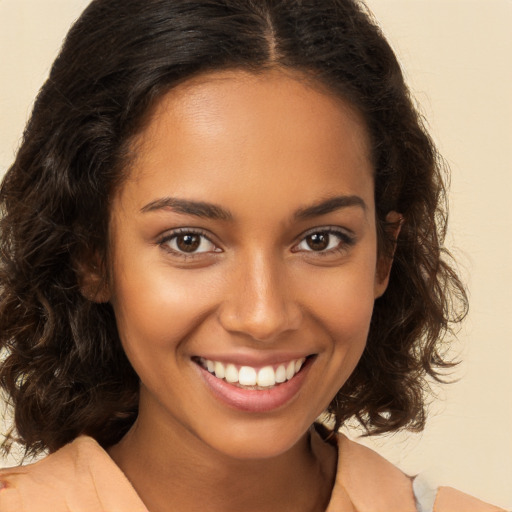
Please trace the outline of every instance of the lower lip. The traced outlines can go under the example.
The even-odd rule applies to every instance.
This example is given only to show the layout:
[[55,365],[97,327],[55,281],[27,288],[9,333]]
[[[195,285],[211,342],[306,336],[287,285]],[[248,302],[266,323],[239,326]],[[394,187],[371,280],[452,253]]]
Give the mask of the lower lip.
[[296,397],[300,390],[310,366],[310,359],[309,357],[299,373],[298,373],[290,380],[271,388],[263,390],[256,390],[240,388],[214,376],[201,366],[197,365],[205,382],[216,398],[225,404],[235,409],[246,412],[268,412],[282,407]]

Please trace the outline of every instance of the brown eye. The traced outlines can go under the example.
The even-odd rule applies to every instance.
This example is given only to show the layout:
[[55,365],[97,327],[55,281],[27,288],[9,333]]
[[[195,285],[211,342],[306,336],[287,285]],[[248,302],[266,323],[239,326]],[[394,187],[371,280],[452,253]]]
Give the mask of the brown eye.
[[309,248],[314,251],[320,251],[324,250],[329,246],[330,234],[323,232],[325,233],[319,232],[321,233],[315,233],[310,235],[305,238],[306,242]]
[[219,248],[206,236],[201,233],[190,231],[182,231],[180,232],[176,232],[162,239],[159,243],[169,251],[178,255],[210,253],[213,252],[221,252]]
[[183,235],[176,236],[176,245],[180,251],[187,252],[195,252],[199,247],[201,243],[201,239],[200,235],[194,234],[187,234]]
[[355,243],[354,237],[338,229],[332,228],[326,228],[328,229],[313,231],[305,235],[300,242],[294,249],[295,251],[324,254],[329,254],[343,251],[347,249]]

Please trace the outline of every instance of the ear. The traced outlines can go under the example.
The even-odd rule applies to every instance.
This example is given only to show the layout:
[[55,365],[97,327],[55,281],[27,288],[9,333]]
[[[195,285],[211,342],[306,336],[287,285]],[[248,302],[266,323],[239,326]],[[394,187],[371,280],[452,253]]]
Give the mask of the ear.
[[374,295],[375,299],[380,297],[384,294],[389,282],[389,278],[396,246],[396,242],[398,237],[404,220],[402,215],[399,213],[391,210],[386,216],[385,223],[385,236],[391,239],[393,244],[392,254],[380,254],[378,258],[375,278]]
[[77,269],[78,282],[81,293],[88,301],[99,303],[105,303],[109,301],[111,297],[107,276],[104,263],[96,253],[95,255],[78,264]]

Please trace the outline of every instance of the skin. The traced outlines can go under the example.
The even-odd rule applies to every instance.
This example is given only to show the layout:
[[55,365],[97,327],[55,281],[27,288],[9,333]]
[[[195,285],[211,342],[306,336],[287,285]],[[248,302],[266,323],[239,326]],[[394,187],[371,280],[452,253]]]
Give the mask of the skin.
[[[257,75],[238,70],[213,73],[185,82],[161,99],[134,145],[136,157],[129,176],[113,198],[111,214],[111,265],[109,285],[98,293],[97,300],[109,300],[113,305],[124,350],[141,380],[139,417],[130,432],[110,452],[151,512],[174,510],[244,511],[325,511],[335,476],[336,449],[311,437],[310,427],[351,374],[364,349],[375,298],[385,292],[390,264],[377,258],[373,173],[365,124],[350,105],[296,74],[275,69]],[[297,393],[282,406],[266,412],[245,412],[227,405],[211,393],[194,358],[200,356],[221,361],[233,357],[254,361],[310,354],[309,367]],[[194,215],[172,205],[166,198],[211,203],[230,213],[217,218]],[[199,230],[205,234],[197,253],[182,255],[173,229]],[[350,204],[315,211],[310,208],[334,197],[351,197]],[[329,237],[328,250],[309,245],[311,232]],[[325,235],[327,227],[341,233]],[[91,284],[99,276],[90,275]]]

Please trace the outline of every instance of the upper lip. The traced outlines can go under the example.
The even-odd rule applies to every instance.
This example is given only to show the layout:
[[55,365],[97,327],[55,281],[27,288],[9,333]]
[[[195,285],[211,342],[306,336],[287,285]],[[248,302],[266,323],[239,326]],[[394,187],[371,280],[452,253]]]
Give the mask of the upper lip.
[[278,365],[287,363],[293,360],[297,360],[303,358],[313,355],[311,352],[300,351],[302,352],[258,353],[237,353],[229,354],[221,353],[217,354],[209,353],[203,353],[194,357],[212,361],[217,361],[226,364],[232,364],[236,366],[249,366],[255,368]]

